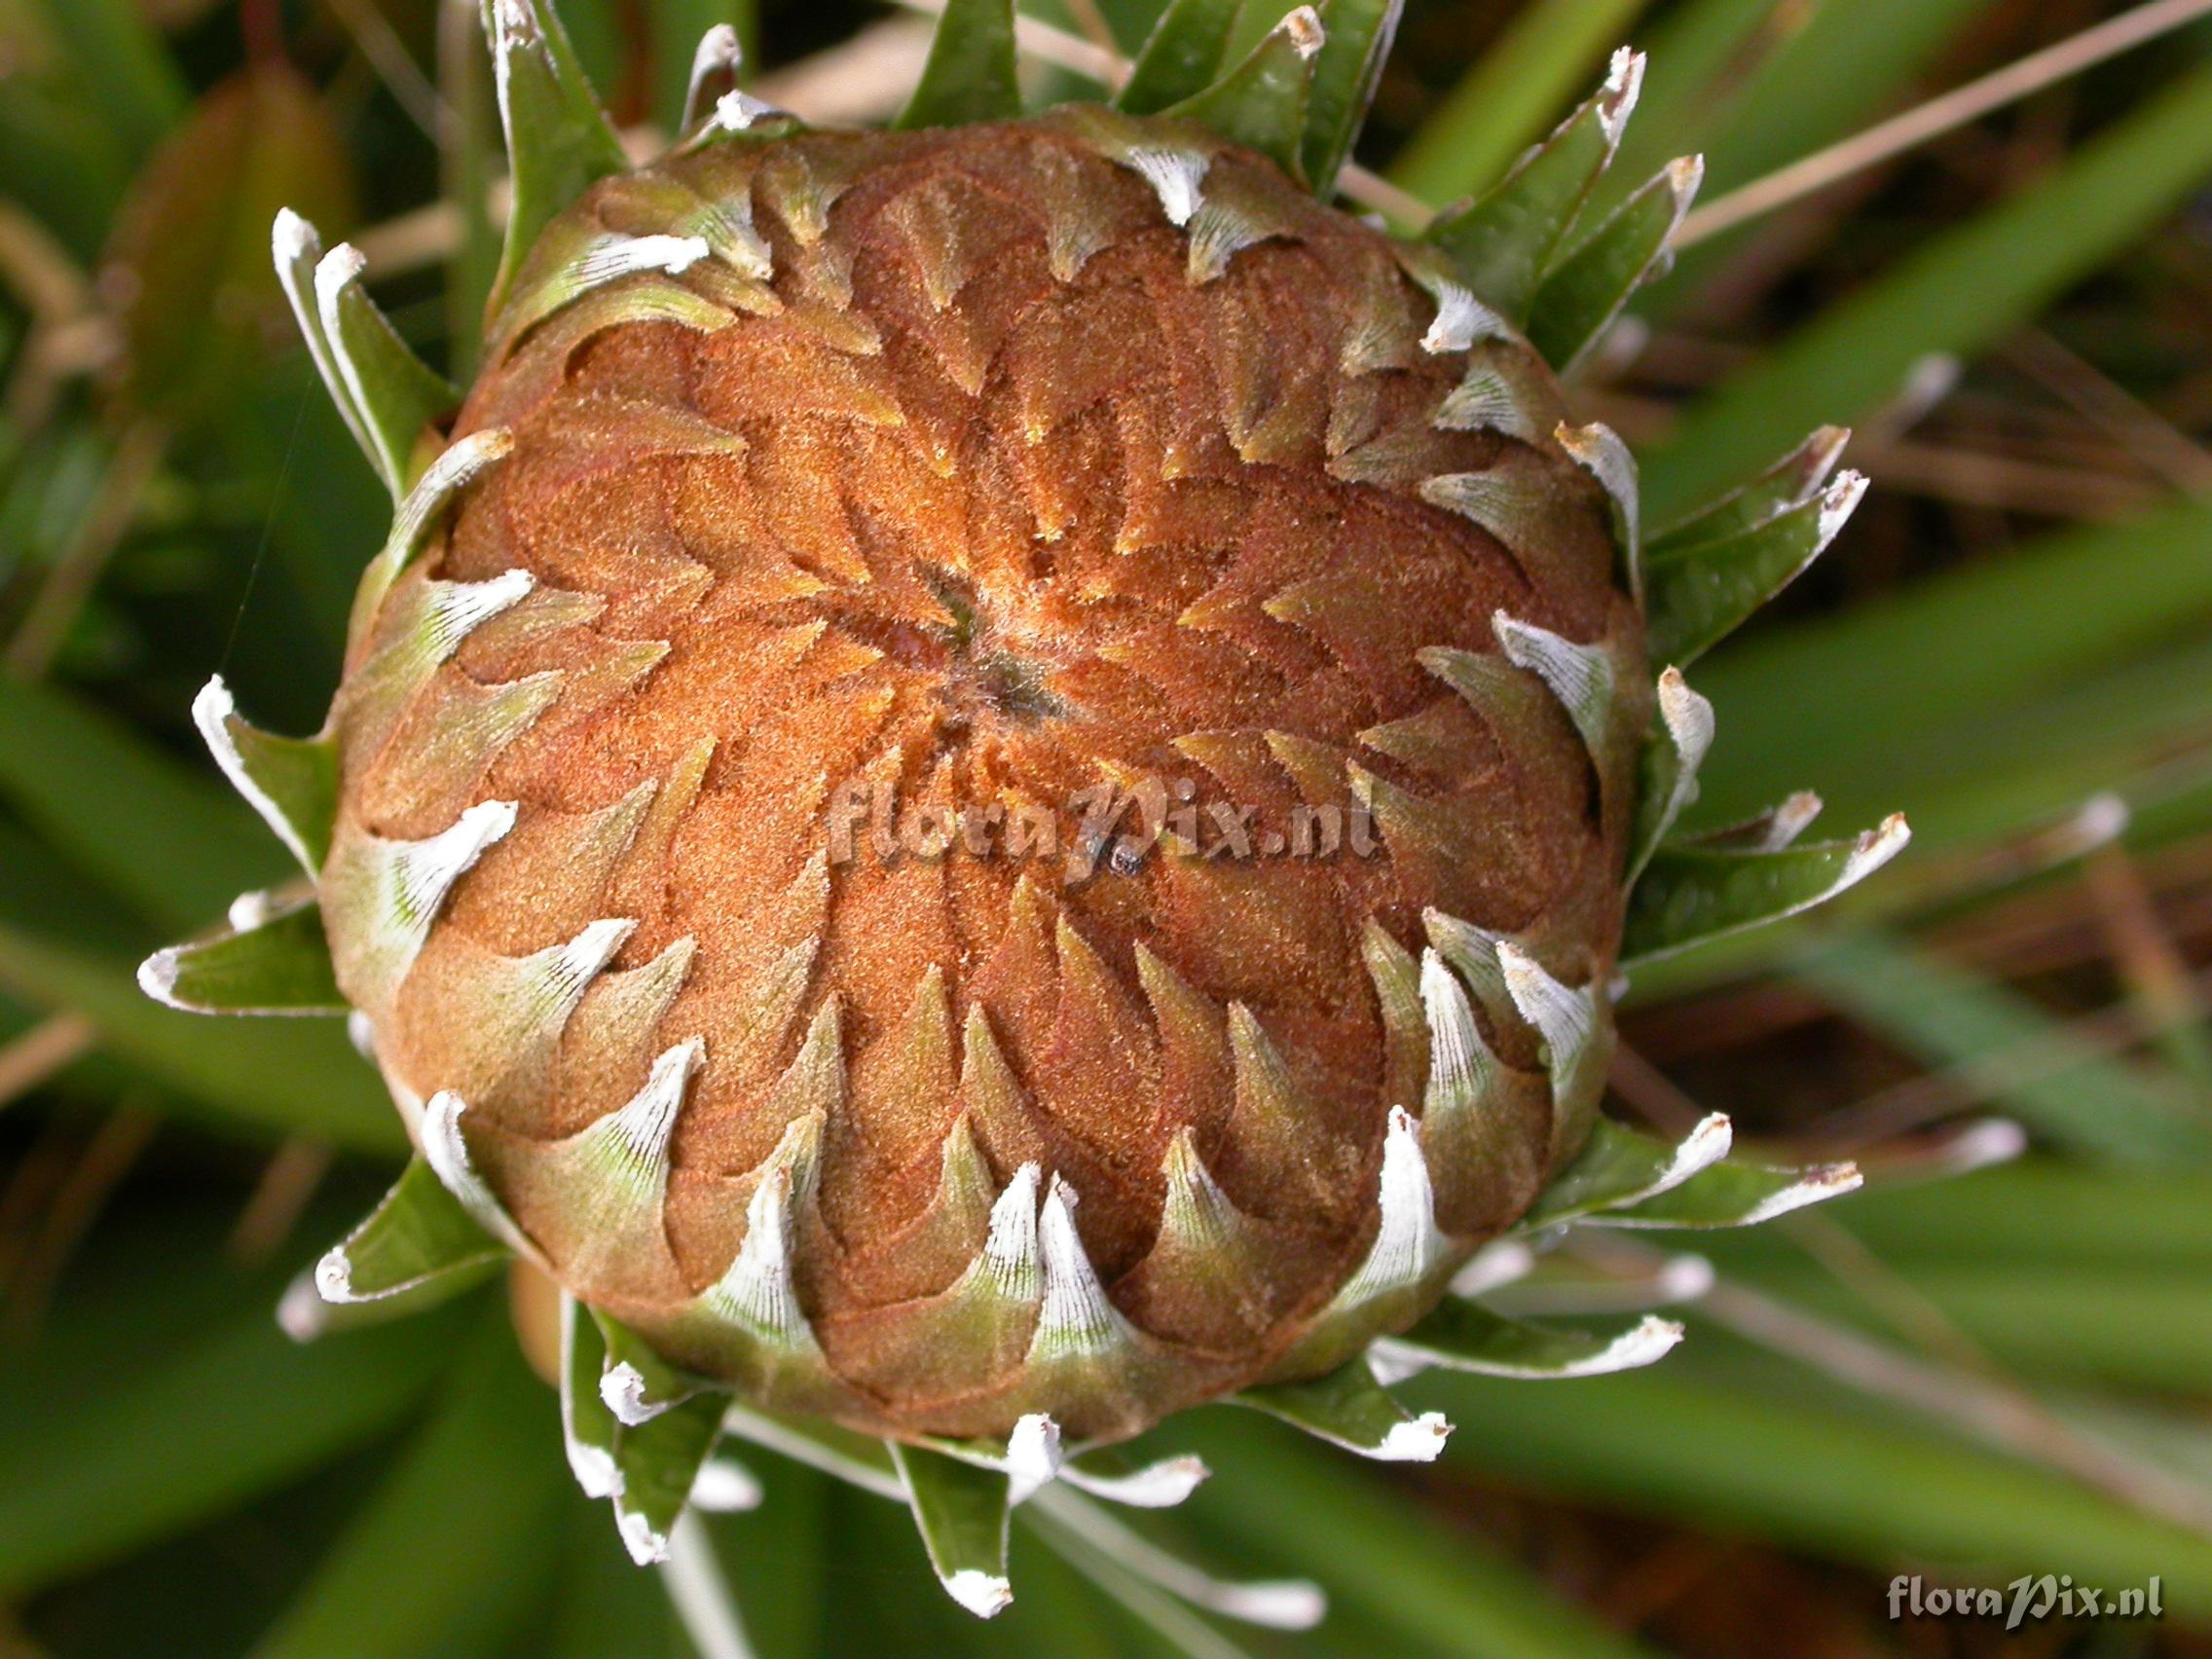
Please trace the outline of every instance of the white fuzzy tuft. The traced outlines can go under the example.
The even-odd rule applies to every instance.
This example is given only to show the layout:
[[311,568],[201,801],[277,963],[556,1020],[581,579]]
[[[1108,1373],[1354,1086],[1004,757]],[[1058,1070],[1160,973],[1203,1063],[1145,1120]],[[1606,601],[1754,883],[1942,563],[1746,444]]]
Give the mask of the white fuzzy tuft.
[[1452,1425],[1440,1413],[1427,1412],[1413,1419],[1393,1425],[1381,1443],[1365,1454],[1376,1460],[1432,1462],[1441,1453],[1452,1431]]
[[344,1245],[333,1246],[320,1258],[313,1269],[313,1282],[316,1290],[325,1302],[335,1305],[347,1304],[356,1300],[351,1287],[351,1266]]
[[151,954],[139,964],[136,974],[136,981],[142,993],[152,1000],[170,1008],[186,1012],[198,1012],[176,998],[175,989],[179,969],[179,951],[170,946]]
[[1309,60],[1320,52],[1325,42],[1325,30],[1317,11],[1312,6],[1300,6],[1285,16],[1279,26],[1288,37],[1302,59]]
[[953,1600],[979,1618],[988,1619],[994,1617],[1013,1602],[1011,1584],[1006,1577],[974,1569],[961,1569],[942,1579],[943,1587]]
[[617,1528],[634,1563],[642,1567],[665,1563],[669,1558],[669,1541],[666,1536],[656,1531],[646,1518],[635,1510],[624,1509],[618,1503],[616,1511]]
[[645,1379],[636,1367],[627,1362],[620,1362],[608,1368],[600,1379],[600,1394],[603,1402],[621,1424],[634,1427],[649,1421],[669,1409],[671,1402],[649,1400],[646,1396]]

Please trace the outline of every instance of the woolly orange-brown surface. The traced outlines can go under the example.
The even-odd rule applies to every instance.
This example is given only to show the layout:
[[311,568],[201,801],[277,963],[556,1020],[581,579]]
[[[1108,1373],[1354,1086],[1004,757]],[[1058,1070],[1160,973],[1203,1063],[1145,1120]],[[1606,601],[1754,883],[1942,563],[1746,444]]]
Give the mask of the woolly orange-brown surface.
[[[347,750],[344,815],[386,836],[432,835],[472,800],[517,800],[520,822],[459,885],[380,1040],[386,1068],[424,1094],[469,1071],[481,1024],[441,976],[472,951],[518,955],[559,943],[598,917],[634,918],[617,970],[696,940],[683,987],[644,1044],[601,1041],[590,997],[533,1082],[470,1103],[482,1125],[521,1144],[570,1134],[631,1097],[654,1053],[696,1035],[707,1051],[674,1134],[668,1270],[571,1285],[602,1304],[647,1313],[713,1281],[739,1245],[745,1186],[791,1116],[775,1087],[824,1002],[836,1001],[846,1077],[797,1250],[800,1298],[830,1359],[898,1429],[977,1427],[922,1376],[886,1373],[870,1346],[880,1308],[943,1289],[981,1243],[974,1222],[937,1203],[943,1143],[965,1117],[999,1183],[1031,1160],[1074,1186],[1081,1235],[1115,1303],[1140,1327],[1191,1349],[1197,1395],[1256,1376],[1335,1288],[1371,1236],[1386,1108],[1420,1106],[1421,1055],[1388,1051],[1361,943],[1370,920],[1418,955],[1424,907],[1543,940],[1546,964],[1577,984],[1609,969],[1625,826],[1557,707],[1510,743],[1415,660],[1424,645],[1493,654],[1496,609],[1584,642],[1624,626],[1602,492],[1552,445],[1429,425],[1466,359],[1419,347],[1434,308],[1377,235],[1232,150],[1211,164],[1208,194],[1260,202],[1282,227],[1201,283],[1153,190],[1064,125],[801,137],[662,165],[703,196],[746,199],[775,269],[764,286],[695,267],[682,280],[732,307],[722,329],[560,313],[529,332],[472,392],[458,429],[509,425],[515,453],[470,491],[442,544],[408,578],[483,580],[514,568],[595,602],[567,624],[485,626],[440,674],[449,692],[563,669],[559,697],[480,777],[438,768],[435,714],[418,708],[375,755]],[[1299,805],[1375,803],[1378,851],[1322,858],[1151,856],[1073,879],[1062,859],[878,857],[863,825],[851,862],[830,862],[831,798],[849,779],[893,787],[900,811],[1041,803],[1066,828],[1078,791],[1146,778],[1252,809],[1256,830],[1286,828]],[[1223,1305],[1152,1251],[1169,1142],[1184,1125],[1228,1197],[1268,1228],[1270,1283],[1258,1304]],[[1550,535],[1515,551],[1416,494],[1425,477],[1500,467],[1548,493]],[[1222,1033],[1240,1003],[1283,1058],[1305,1105],[1288,1128],[1237,1096]],[[1515,1217],[1558,1150],[1531,1121],[1526,1160],[1489,1192],[1439,1179],[1440,1217],[1470,1241]],[[561,1203],[492,1158],[502,1198],[562,1267]],[[817,940],[793,1007],[765,1017],[770,968]],[[657,792],[624,838],[578,829],[645,784]],[[641,233],[636,200],[603,186],[575,211]],[[978,1014],[1014,1088],[986,1087],[970,1027]],[[808,180],[840,186],[816,240],[800,206]],[[1514,1066],[1540,1069],[1525,1029],[1490,1033]],[[1194,993],[1163,1007],[1140,944]]]

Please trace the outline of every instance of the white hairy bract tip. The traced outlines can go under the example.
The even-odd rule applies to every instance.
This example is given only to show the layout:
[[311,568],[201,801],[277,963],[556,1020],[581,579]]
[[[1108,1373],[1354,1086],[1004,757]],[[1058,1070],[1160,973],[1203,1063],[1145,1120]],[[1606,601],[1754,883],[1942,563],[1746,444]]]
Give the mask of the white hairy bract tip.
[[1726,1157],[1733,1145],[1733,1123],[1725,1113],[1712,1113],[1698,1123],[1675,1150],[1652,1195],[1672,1188]]
[[1842,528],[1856,510],[1870,482],[1865,474],[1846,469],[1825,491],[1819,513],[1818,537],[1824,547]]
[[616,1515],[618,1530],[633,1561],[641,1567],[665,1563],[669,1558],[668,1538],[654,1530],[650,1522],[642,1513],[617,1506]]
[[1680,1343],[1686,1330],[1680,1322],[1650,1314],[1608,1347],[1590,1367],[1590,1374],[1602,1374],[1640,1368],[1657,1361]]
[[136,973],[136,981],[142,993],[152,1000],[165,1006],[186,1012],[194,1012],[176,997],[175,987],[179,973],[178,950],[170,946],[152,953],[139,964]]
[[272,228],[273,256],[280,268],[295,264],[301,260],[314,257],[319,246],[319,237],[313,225],[288,206],[277,209]]
[[994,1617],[1013,1602],[1010,1582],[1006,1577],[974,1569],[960,1569],[942,1579],[944,1589],[956,1603],[978,1617],[986,1619]]
[[335,1305],[355,1301],[350,1284],[350,1262],[343,1245],[331,1247],[317,1262],[313,1270],[313,1285],[323,1301]]
[[1411,1420],[1393,1425],[1369,1455],[1377,1460],[1432,1462],[1441,1453],[1454,1427],[1440,1413],[1427,1412]]
[[1321,50],[1325,42],[1325,31],[1317,11],[1312,6],[1300,6],[1285,16],[1281,26],[1302,58],[1310,59]]
[[569,1437],[565,1450],[569,1465],[580,1491],[587,1498],[604,1499],[618,1496],[625,1489],[619,1468],[609,1454],[603,1449]]
[[1769,1196],[1744,1216],[1740,1225],[1755,1225],[1807,1206],[1859,1190],[1863,1184],[1863,1174],[1855,1163],[1844,1162],[1807,1170],[1802,1179]]
[[1048,1414],[1029,1414],[1018,1419],[1007,1441],[1005,1470],[1020,1500],[1058,1476],[1063,1462],[1062,1438],[1058,1425]]
[[609,1367],[600,1379],[600,1394],[604,1404],[624,1426],[637,1427],[667,1411],[673,1402],[649,1400],[646,1396],[645,1379],[635,1366],[625,1361]]
[[1617,147],[1639,99],[1646,63],[1645,55],[1629,48],[1620,48],[1614,53],[1608,66],[1608,73],[1600,96],[1598,115],[1601,129],[1609,146]]

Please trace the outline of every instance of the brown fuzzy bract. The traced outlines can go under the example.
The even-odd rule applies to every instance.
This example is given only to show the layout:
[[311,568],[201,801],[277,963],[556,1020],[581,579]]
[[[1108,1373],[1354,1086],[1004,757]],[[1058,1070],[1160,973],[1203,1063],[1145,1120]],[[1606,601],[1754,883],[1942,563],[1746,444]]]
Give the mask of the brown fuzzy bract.
[[[822,1111],[819,1163],[791,1229],[798,1300],[856,1423],[891,1433],[1004,1431],[1021,1388],[901,1334],[977,1256],[992,1197],[1027,1162],[1072,1189],[1082,1242],[1118,1313],[1172,1360],[1120,1405],[1069,1404],[1072,1432],[1116,1433],[1270,1372],[1360,1260],[1373,1234],[1387,1109],[1421,1110],[1426,1048],[1383,1019],[1376,965],[1410,974],[1428,909],[1541,941],[1555,974],[1603,981],[1617,935],[1625,780],[1604,779],[1556,702],[1532,698],[1508,731],[1421,664],[1425,646],[1498,657],[1497,610],[1584,643],[1629,631],[1602,491],[1553,442],[1556,391],[1530,357],[1525,437],[1432,424],[1469,357],[1422,349],[1434,306],[1381,235],[1309,200],[1262,161],[1210,142],[1203,207],[1186,228],[1079,117],[1010,126],[722,145],[595,189],[566,221],[567,233],[665,234],[667,200],[734,203],[773,275],[714,260],[612,282],[502,340],[458,428],[511,427],[514,454],[478,483],[400,589],[530,572],[530,599],[476,630],[397,718],[343,691],[344,826],[396,839],[437,834],[471,801],[516,801],[518,822],[460,882],[378,1025],[381,1061],[406,1093],[461,1092],[479,1165],[575,1293],[649,1330],[730,1266],[761,1169],[800,1112]],[[705,1046],[674,1128],[662,1251],[595,1248],[593,1210],[536,1155],[631,1100],[655,1057],[691,1037]],[[487,962],[550,950],[603,917],[636,924],[560,1029],[518,1053],[476,991]],[[1536,1088],[1533,1106],[1478,1168],[1431,1160],[1439,1221],[1461,1252],[1514,1218],[1572,1144]],[[1162,1231],[1163,1172],[1183,1139],[1264,1245],[1250,1278],[1228,1289]],[[1419,491],[1450,474],[1507,475],[1545,509],[1541,541],[1514,548]],[[1143,830],[1145,804],[1192,807],[1198,849],[1137,836],[1090,865],[1082,817],[1101,785],[1125,791],[1118,833]],[[1506,1065],[1541,1077],[1530,1032],[1485,1017]],[[727,316],[658,321],[649,296],[676,286]],[[480,742],[495,694],[514,729]]]

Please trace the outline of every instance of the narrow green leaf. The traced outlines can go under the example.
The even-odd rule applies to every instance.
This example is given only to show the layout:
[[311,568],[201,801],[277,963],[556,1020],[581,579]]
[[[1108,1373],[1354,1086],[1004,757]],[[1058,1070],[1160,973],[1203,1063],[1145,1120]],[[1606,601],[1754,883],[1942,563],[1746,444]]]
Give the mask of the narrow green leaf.
[[512,178],[512,201],[500,267],[491,301],[495,313],[539,233],[598,179],[626,169],[628,163],[559,19],[545,0],[482,0]]
[[197,777],[123,725],[60,689],[10,679],[0,682],[0,794],[80,866],[134,904],[166,932],[181,933],[206,924],[239,893],[267,886],[282,871],[282,859],[246,811],[203,775]]
[[1936,1067],[1964,1069],[1977,1090],[2039,1133],[2079,1152],[2164,1168],[2212,1161],[2212,1114],[2185,1088],[2158,1087],[2155,1074],[2102,1052],[2033,1003],[1989,977],[1950,966],[1900,940],[1870,932],[1833,940],[1790,959],[1788,972],[1842,1010]]
[[594,1498],[610,1497],[620,1483],[613,1454],[620,1427],[600,1393],[607,1352],[598,1321],[565,1291],[561,1297],[562,1367],[559,1385],[565,1450],[571,1471],[584,1495]]
[[1270,157],[1294,178],[1302,176],[1301,152],[1317,54],[1323,49],[1323,32],[1313,8],[1303,5],[1289,14],[1238,63],[1208,88],[1162,112],[1206,127],[1229,140]]
[[426,461],[418,457],[426,431],[460,403],[460,392],[415,354],[365,292],[360,280],[366,263],[356,249],[343,244],[326,256],[315,272],[316,300],[325,340],[369,441],[370,459],[396,502],[415,485]]
[[1528,337],[1549,363],[1563,373],[1576,363],[1619,313],[1631,296],[1666,259],[1670,241],[1696,194],[1702,175],[1702,157],[1677,160],[1644,185],[1614,213],[1568,251],[1546,273],[1529,308]]
[[253,1659],[356,1659],[362,1655],[462,1655],[494,1649],[518,1636],[552,1590],[559,1562],[561,1495],[557,1464],[548,1453],[551,1425],[542,1387],[523,1364],[503,1319],[482,1319],[440,1392],[439,1409],[272,1630],[253,1649]]
[[1639,795],[1623,881],[1632,887],[1683,810],[1697,797],[1699,771],[1714,738],[1715,722],[1711,703],[1689,687],[1677,668],[1663,668],[1656,683],[1657,719],[1645,738],[1639,761]]
[[1653,553],[1726,539],[1758,527],[1789,508],[1801,506],[1823,491],[1851,436],[1849,428],[1829,425],[1817,428],[1794,450],[1749,482],[1647,536],[1647,549]]
[[1873,873],[1904,848],[1910,832],[1900,816],[1851,840],[1805,844],[1775,852],[1677,842],[1658,849],[1631,896],[1621,953],[1623,968],[1681,951],[1714,939],[1775,921],[1820,904]]
[[1325,200],[1333,193],[1337,175],[1353,149],[1395,37],[1405,0],[1323,0],[1317,11],[1325,37],[1314,66],[1302,157],[1305,176],[1316,194]]
[[622,1481],[612,1499],[619,1532],[634,1561],[644,1565],[667,1560],[669,1533],[686,1506],[699,1471],[719,1435],[726,1395],[701,1394],[656,1415],[645,1423],[619,1428],[613,1453]]
[[1752,1226],[1796,1209],[1854,1192],[1863,1184],[1860,1169],[1848,1162],[1803,1167],[1767,1167],[1730,1160],[1722,1161],[1663,1193],[1584,1218],[1589,1225],[1640,1229],[1712,1229]]
[[1198,93],[1213,80],[1221,65],[1241,0],[1173,0],[1159,19],[1134,61],[1128,79],[1113,100],[1116,106],[1136,115],[1150,115]]
[[[1186,1432],[1221,1475],[1193,1499],[1193,1524],[1272,1571],[1296,1570],[1320,1582],[1330,1601],[1320,1644],[1344,1654],[1479,1654],[1484,1659],[1656,1659],[1655,1651],[1615,1631],[1493,1544],[1479,1529],[1444,1526],[1398,1483],[1375,1479],[1330,1449],[1302,1445],[1274,1427],[1223,1412],[1194,1415]],[[1496,1383],[1573,1403],[1583,1389],[1541,1389],[1518,1382]]]
[[411,1312],[448,1298],[486,1277],[508,1254],[502,1245],[486,1234],[445,1188],[425,1161],[418,1154],[368,1217],[318,1261],[313,1277],[317,1291],[329,1303],[398,1303]]
[[1683,1331],[1679,1323],[1650,1315],[1609,1321],[1585,1330],[1508,1319],[1470,1301],[1451,1296],[1408,1331],[1383,1341],[1385,1352],[1428,1365],[1490,1376],[1535,1380],[1591,1377],[1654,1363],[1679,1342]]
[[340,1344],[296,1346],[285,1339],[261,1306],[236,1318],[157,1349],[137,1353],[95,1376],[57,1376],[37,1370],[38,1408],[13,1410],[0,1424],[0,1462],[9,1472],[0,1489],[0,1592],[15,1599],[291,1481],[386,1429],[429,1386],[450,1351],[454,1327],[438,1320],[396,1324]]
[[[1758,524],[1717,539],[1691,541],[1677,538],[1650,555],[1645,564],[1647,635],[1654,659],[1685,666],[1739,626],[1824,552],[1852,516],[1867,486],[1863,475],[1847,471],[1820,494]],[[1733,508],[1715,513],[1717,523],[1734,517]]]
[[72,1009],[93,1021],[109,1051],[206,1110],[211,1124],[234,1131],[242,1126],[259,1136],[308,1135],[351,1150],[386,1156],[406,1151],[406,1134],[377,1075],[356,1056],[338,1023],[302,1021],[218,1022],[158,1007],[138,990],[127,958],[0,923],[0,981],[43,1006]]
[[1389,168],[1393,181],[1427,202],[1446,202],[1491,187],[1526,148],[1536,141],[1606,53],[1619,46],[1648,0],[1538,0],[1519,11],[1512,25],[1483,55],[1401,150]]
[[1410,1414],[1384,1389],[1362,1357],[1315,1380],[1257,1385],[1232,1397],[1231,1403],[1262,1411],[1329,1443],[1380,1461],[1431,1461],[1438,1456],[1453,1428],[1439,1413]]
[[914,92],[895,125],[902,129],[966,125],[1017,119],[1022,108],[1016,71],[1013,0],[948,0],[935,31],[930,54]]
[[1644,1199],[1681,1184],[1726,1156],[1732,1141],[1732,1128],[1726,1117],[1715,1115],[1701,1121],[1678,1145],[1673,1145],[1600,1117],[1577,1158],[1546,1186],[1521,1223],[1522,1230],[1535,1231]]
[[1616,53],[1604,87],[1495,186],[1467,205],[1443,212],[1424,237],[1452,256],[1479,300],[1517,323],[1527,317],[1529,306],[1581,206],[1609,163],[1636,103],[1644,64],[1640,54]]
[[201,1014],[228,1014],[343,1015],[350,1008],[336,983],[319,909],[312,899],[295,903],[255,925],[200,942],[168,947],[147,958],[138,971],[138,984],[150,997],[171,1009]]
[[240,717],[228,687],[220,675],[213,677],[195,699],[192,716],[218,765],[232,785],[294,855],[310,878],[317,875],[326,857],[337,811],[338,758],[334,735],[293,740],[259,730]]
[[1644,458],[1649,509],[1656,520],[1680,512],[1760,463],[1777,427],[1797,430],[1825,419],[1854,420],[1891,400],[1915,363],[1933,351],[1967,356],[2008,332],[2139,238],[2212,174],[2212,66],[2197,68],[2142,104],[2075,153],[2051,174],[1968,224],[1925,242],[1911,257],[1840,302],[1700,404],[1673,436]]
[[951,1599],[979,1617],[991,1618],[1013,1600],[1007,1572],[1009,1506],[1009,1484],[1007,1475],[916,1447],[891,1443],[889,1447],[934,1572]]
[[1795,1367],[1778,1368],[1770,1387],[1732,1381],[1704,1361],[1715,1341],[1702,1337],[1668,1365],[1560,1390],[1440,1373],[1425,1392],[1451,1403],[1463,1424],[1451,1456],[1483,1478],[1527,1481],[1572,1497],[1758,1537],[1891,1571],[1909,1562],[1974,1583],[2002,1583],[2017,1573],[2071,1572],[2083,1583],[2137,1584],[2153,1570],[2162,1574],[2168,1605],[2193,1617],[2212,1616],[2212,1541],[2171,1523],[2149,1518],[2064,1476],[1972,1446],[1897,1416],[1840,1409],[1823,1400],[1817,1379]]

